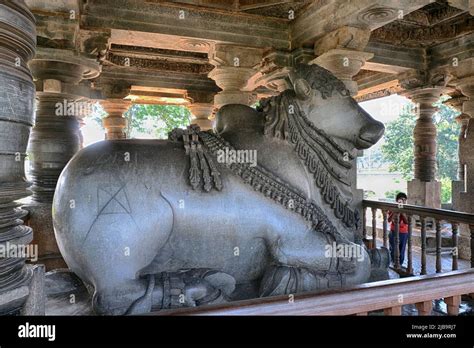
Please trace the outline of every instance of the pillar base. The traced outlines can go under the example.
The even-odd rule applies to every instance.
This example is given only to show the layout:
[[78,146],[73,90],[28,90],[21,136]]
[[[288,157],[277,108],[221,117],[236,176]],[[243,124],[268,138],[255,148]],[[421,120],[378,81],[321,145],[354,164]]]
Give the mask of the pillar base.
[[47,271],[60,268],[68,268],[60,252],[55,237],[52,218],[52,207],[51,203],[41,203],[33,202],[23,208],[29,211],[29,215],[27,223],[34,231],[34,237],[32,243],[34,245],[38,245],[38,259],[36,263],[45,265]]
[[418,179],[414,179],[411,181],[407,182],[408,190],[408,200],[409,204],[424,206],[430,208],[441,209],[441,183],[437,181],[424,182]]

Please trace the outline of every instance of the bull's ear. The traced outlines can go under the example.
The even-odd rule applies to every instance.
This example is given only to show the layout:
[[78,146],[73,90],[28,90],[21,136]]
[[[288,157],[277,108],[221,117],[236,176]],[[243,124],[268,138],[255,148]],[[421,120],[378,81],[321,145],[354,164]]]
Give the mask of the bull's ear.
[[305,79],[299,78],[293,83],[295,93],[298,99],[305,100],[309,99],[311,97],[312,89],[310,85]]

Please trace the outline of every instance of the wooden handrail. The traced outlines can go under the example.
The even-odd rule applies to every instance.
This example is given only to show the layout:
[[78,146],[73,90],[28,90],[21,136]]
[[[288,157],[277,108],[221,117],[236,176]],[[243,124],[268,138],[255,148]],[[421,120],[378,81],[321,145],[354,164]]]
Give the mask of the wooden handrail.
[[[377,247],[377,237],[376,214],[378,209],[382,210],[383,221],[383,245],[387,247],[386,242],[388,233],[387,228],[387,211],[394,212],[394,231],[390,233],[394,240],[394,245],[398,245],[399,233],[398,216],[403,213],[409,220],[408,233],[408,266],[405,273],[400,266],[398,248],[394,248],[393,255],[394,268],[397,272],[411,274],[413,273],[412,260],[412,224],[413,216],[419,216],[421,227],[421,275],[426,274],[426,254],[427,250],[426,245],[426,218],[434,219],[436,230],[436,273],[442,272],[442,262],[441,257],[442,249],[442,244],[441,221],[445,221],[451,224],[452,228],[452,270],[458,269],[458,224],[469,224],[470,234],[471,260],[471,267],[474,268],[474,214],[449,210],[428,208],[414,205],[393,203],[369,200],[363,200],[363,204],[362,236],[366,243],[367,247],[372,249]],[[372,238],[367,238],[366,215],[365,211],[369,208],[372,212]]]
[[442,209],[436,209],[423,207],[421,206],[405,204],[400,208],[399,204],[395,203],[385,202],[370,200],[363,200],[363,206],[376,209],[382,209],[389,210],[393,212],[406,213],[407,211],[414,215],[425,217],[431,217],[438,220],[446,221],[463,223],[465,224],[474,225],[474,214]]
[[474,269],[444,273],[368,283],[349,288],[316,293],[305,293],[292,295],[293,297],[287,295],[232,302],[224,304],[162,311],[150,313],[150,315],[343,315],[364,314],[371,311],[384,310],[386,314],[400,314],[401,306],[407,304],[416,304],[420,314],[429,314],[429,308],[432,300],[443,298],[448,305],[448,314],[457,314],[461,294],[474,293]]

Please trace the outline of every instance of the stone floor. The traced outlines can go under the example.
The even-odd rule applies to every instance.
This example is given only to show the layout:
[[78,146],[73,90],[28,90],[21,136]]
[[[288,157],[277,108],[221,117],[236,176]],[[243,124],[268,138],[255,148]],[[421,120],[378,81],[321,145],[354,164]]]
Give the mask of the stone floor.
[[[81,281],[73,273],[66,269],[62,269],[46,273],[46,288],[47,294],[46,315],[94,315],[91,306],[91,298],[86,288]],[[460,315],[474,315],[474,300],[467,297],[463,297],[460,310]],[[447,315],[446,304],[441,300],[435,300],[433,303],[433,310],[432,315],[438,316]],[[421,253],[418,247],[414,247],[413,252],[413,261],[414,273],[419,276],[421,268]],[[427,270],[428,274],[435,274],[436,256],[427,254]],[[417,315],[417,311],[415,305],[404,305],[402,308],[402,315],[410,316]],[[451,270],[451,255],[442,255],[442,267],[443,271],[447,271]],[[458,269],[465,269],[470,268],[470,263],[465,260],[458,260]],[[390,278],[394,279],[399,278],[398,274],[392,270],[389,271]],[[383,315],[382,311],[376,311],[369,315]],[[405,267],[407,261],[405,260]]]

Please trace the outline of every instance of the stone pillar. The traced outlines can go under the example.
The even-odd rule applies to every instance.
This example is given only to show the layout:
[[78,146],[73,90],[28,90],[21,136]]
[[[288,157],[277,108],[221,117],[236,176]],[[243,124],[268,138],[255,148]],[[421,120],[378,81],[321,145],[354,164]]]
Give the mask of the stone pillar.
[[190,124],[195,124],[199,126],[201,130],[208,130],[212,128],[212,122],[209,118],[213,112],[214,106],[213,104],[199,103],[194,103],[187,106],[191,113],[193,117]]
[[413,133],[414,141],[414,179],[408,182],[408,195],[410,204],[420,205],[432,208],[441,208],[441,184],[436,179],[437,166],[436,162],[437,144],[437,130],[432,118],[437,109],[433,104],[439,99],[442,94],[443,90],[439,88],[416,88],[403,94],[410,99],[416,104],[417,120]]
[[309,63],[312,64],[317,64],[330,71],[344,83],[352,96],[356,95],[358,91],[357,83],[351,79],[358,73],[367,60],[373,58],[373,53],[363,52],[369,40],[371,30],[345,26],[338,29],[326,35],[315,42],[314,48],[314,52],[317,57]]
[[33,185],[33,197],[32,202],[25,206],[29,213],[28,225],[36,231],[33,243],[38,244],[39,262],[45,264],[47,270],[66,267],[58,248],[54,234],[51,211],[53,198],[59,176],[66,165],[76,152],[80,151],[82,138],[80,131],[79,118],[83,116],[89,104],[86,98],[91,95],[90,89],[86,86],[78,84],[85,78],[91,78],[97,76],[99,72],[99,67],[97,63],[88,59],[70,55],[69,51],[46,49],[41,49],[37,54],[35,58],[30,64],[35,79],[37,102],[35,126],[32,131],[28,147]]
[[469,122],[470,116],[465,113],[462,113],[462,107],[463,102],[468,100],[466,99],[468,98],[461,96],[457,97],[454,97],[446,101],[445,104],[458,111],[461,112],[461,114],[456,117],[456,122],[460,125],[460,130],[458,140],[459,145],[458,150],[458,162],[459,160],[457,175],[457,180],[453,180],[451,185],[452,187],[452,210],[460,210],[459,206],[460,202],[460,193],[465,191],[465,164],[461,151],[461,147],[466,135],[467,127]]
[[216,67],[207,75],[223,90],[214,97],[214,105],[218,108],[227,104],[238,104],[251,105],[256,101],[255,94],[250,90],[245,90],[249,80],[256,72],[255,68],[260,62],[262,56],[261,51],[257,49],[225,44],[215,44],[209,53],[209,61]]
[[125,130],[127,126],[127,119],[122,116],[129,109],[131,105],[131,101],[126,99],[114,98],[109,98],[101,101],[101,105],[108,114],[103,120],[103,124],[106,131],[105,138],[106,140],[125,139],[127,136]]
[[[32,240],[33,234],[31,228],[24,225],[22,220],[28,212],[20,208],[16,201],[29,195],[28,188],[29,184],[25,178],[24,163],[30,130],[33,124],[34,112],[33,108],[35,91],[31,74],[27,64],[34,56],[36,47],[36,36],[35,19],[22,0],[0,2],[0,244],[3,250],[15,251],[15,246],[21,246],[29,244]],[[25,267],[25,257],[8,255],[0,255],[0,314],[17,313],[25,303],[29,294],[28,286],[32,278],[31,268]]]

